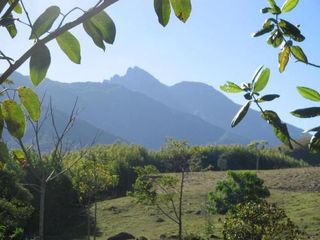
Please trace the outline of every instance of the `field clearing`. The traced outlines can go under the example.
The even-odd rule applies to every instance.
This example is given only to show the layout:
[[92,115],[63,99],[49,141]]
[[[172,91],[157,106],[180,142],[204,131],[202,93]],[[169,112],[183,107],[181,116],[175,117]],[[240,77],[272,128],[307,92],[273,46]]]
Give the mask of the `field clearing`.
[[[270,188],[271,195],[267,200],[275,203],[286,210],[288,216],[315,240],[320,238],[320,167],[316,168],[286,169],[280,170],[258,171],[258,176],[265,180],[265,184]],[[176,226],[164,217],[159,215],[153,210],[136,204],[133,198],[129,197],[124,197],[115,199],[102,201],[98,203],[98,221],[99,235],[97,239],[106,239],[111,236],[123,231],[131,233],[137,237],[144,236],[150,239],[159,239],[160,234],[172,235],[176,235]],[[208,217],[204,210],[208,192],[213,190],[217,182],[226,177],[226,172],[200,172],[196,173],[188,173],[185,186],[184,217],[184,225],[185,233],[195,233],[204,236],[209,220],[215,230],[215,235],[221,236],[221,231],[223,216],[219,215]],[[71,238],[74,239],[86,239],[84,238]]]

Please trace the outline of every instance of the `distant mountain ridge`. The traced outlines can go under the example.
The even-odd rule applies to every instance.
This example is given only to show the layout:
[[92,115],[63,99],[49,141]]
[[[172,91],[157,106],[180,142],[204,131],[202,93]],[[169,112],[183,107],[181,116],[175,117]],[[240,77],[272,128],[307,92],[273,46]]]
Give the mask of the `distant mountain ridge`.
[[[206,84],[198,82],[181,82],[170,87],[161,83],[151,75],[138,67],[128,69],[127,73],[123,77],[117,76],[110,79],[111,83],[118,84],[134,91],[139,92],[151,97],[164,104],[177,110],[194,115],[214,125],[224,129],[229,133],[241,136],[249,141],[262,139],[267,141],[272,145],[280,143],[274,135],[271,127],[264,121],[260,118],[260,113],[254,110],[250,110],[244,120],[235,128],[230,127],[231,121],[241,106],[235,103],[214,88]],[[291,135],[296,138],[300,138],[302,130],[288,124]],[[109,82],[106,79],[105,83]]]
[[[209,144],[246,144],[253,140],[263,139],[269,141],[272,146],[280,142],[273,136],[272,130],[267,124],[261,120],[258,112],[250,110],[245,120],[235,129],[230,129],[230,122],[233,116],[238,110],[240,106],[230,100],[212,87],[202,83],[184,82],[171,86],[167,86],[142,69],[136,67],[128,69],[127,73],[123,76],[116,75],[109,80],[103,82],[65,83],[48,80],[44,81],[36,90],[40,95],[46,94],[46,99],[52,98],[55,108],[65,115],[70,111],[77,97],[80,110],[78,120],[84,126],[73,130],[72,139],[77,140],[97,130],[101,130],[103,137],[98,143],[110,143],[119,139],[129,142],[143,145],[150,148],[157,149],[164,143],[167,137],[172,137],[187,140],[192,144],[204,145]],[[12,77],[18,85],[29,84],[29,79],[16,72]],[[301,129],[290,127],[294,137],[300,135]]]

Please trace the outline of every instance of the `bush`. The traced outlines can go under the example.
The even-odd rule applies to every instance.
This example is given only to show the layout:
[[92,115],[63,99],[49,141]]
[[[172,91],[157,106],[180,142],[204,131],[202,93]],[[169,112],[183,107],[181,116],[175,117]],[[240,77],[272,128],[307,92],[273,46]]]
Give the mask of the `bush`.
[[16,178],[14,174],[9,172],[5,170],[0,170],[0,228],[0,239],[17,239],[18,235],[20,236],[25,226],[27,221],[30,217],[33,211],[33,207],[31,205],[32,196],[28,190],[24,188],[18,183]]
[[227,179],[219,182],[218,183],[214,192],[210,192],[208,196],[208,208],[209,212],[214,213],[224,214],[230,209],[234,206],[240,203],[251,201],[256,202],[261,202],[262,199],[268,197],[270,193],[267,187],[263,186],[264,181],[257,177],[256,173],[247,171],[241,171],[237,172],[233,171],[228,171]]
[[275,204],[269,204],[265,201],[258,203],[252,202],[248,202],[237,205],[234,210],[229,212],[224,222],[223,231],[223,240],[242,240],[246,239],[263,240],[285,240],[283,239],[298,240],[307,239],[304,233],[300,231],[296,225],[287,217],[283,209],[277,208]]

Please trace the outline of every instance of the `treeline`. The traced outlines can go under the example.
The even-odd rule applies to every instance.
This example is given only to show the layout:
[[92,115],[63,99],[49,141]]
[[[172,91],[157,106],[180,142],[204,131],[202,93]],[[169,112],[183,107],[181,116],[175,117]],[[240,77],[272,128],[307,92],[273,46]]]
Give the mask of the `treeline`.
[[[220,145],[198,146],[190,146],[185,142],[174,140],[170,140],[158,151],[151,151],[139,145],[119,143],[108,145],[95,146],[89,149],[87,155],[81,159],[77,165],[70,169],[69,174],[74,183],[78,180],[74,179],[81,175],[82,167],[87,173],[93,163],[91,159],[94,155],[94,159],[99,166],[98,173],[104,169],[112,176],[118,179],[112,183],[113,187],[113,193],[118,195],[124,194],[132,185],[136,177],[134,168],[139,166],[152,165],[156,166],[160,172],[178,172],[180,168],[177,165],[177,161],[173,156],[174,151],[178,151],[179,144],[183,143],[188,147],[184,147],[182,151],[185,151],[184,155],[187,159],[188,171],[206,171],[211,170],[215,171],[228,170],[252,170],[259,169],[263,170],[272,169],[302,167],[310,165],[301,159],[296,159],[286,155],[276,149],[265,148],[261,148],[256,144],[247,146],[237,145]],[[65,166],[67,167],[84,152],[81,150],[70,153],[65,162]]]
[[156,166],[160,172],[179,172],[178,164],[174,156],[180,155],[187,159],[187,171],[205,171],[212,170],[217,171],[231,169],[235,170],[244,169],[270,169],[300,167],[309,166],[306,162],[288,156],[275,149],[264,148],[257,144],[246,146],[189,146],[188,143],[170,139],[159,151],[152,151],[138,145],[119,143],[90,147],[71,152],[66,155],[62,166],[48,158],[44,157],[42,162],[36,160],[29,162],[19,161],[13,156],[8,156],[0,163],[0,182],[1,186],[0,193],[0,211],[6,214],[0,214],[0,236],[13,236],[13,239],[19,239],[19,235],[37,235],[39,218],[39,204],[40,192],[37,188],[38,173],[45,172],[57,168],[55,172],[64,172],[59,177],[47,184],[45,202],[45,236],[58,235],[69,229],[75,230],[74,226],[80,226],[77,231],[80,235],[88,233],[86,221],[90,222],[89,207],[99,199],[124,195],[130,190],[136,178],[136,167],[150,165]]

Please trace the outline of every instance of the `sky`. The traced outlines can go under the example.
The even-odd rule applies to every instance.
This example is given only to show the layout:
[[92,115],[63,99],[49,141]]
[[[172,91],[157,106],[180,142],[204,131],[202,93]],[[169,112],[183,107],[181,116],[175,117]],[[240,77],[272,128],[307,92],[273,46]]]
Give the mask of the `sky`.
[[[239,84],[246,81],[251,81],[252,74],[258,66],[263,65],[271,69],[271,77],[268,85],[264,93],[278,93],[282,97],[273,103],[264,104],[265,109],[271,109],[277,111],[281,118],[285,121],[305,129],[311,128],[318,125],[319,119],[299,119],[291,116],[290,112],[298,108],[316,106],[316,103],[304,99],[296,92],[296,86],[308,86],[320,91],[320,70],[300,63],[290,62],[285,72],[280,75],[277,62],[279,49],[274,49],[266,44],[266,35],[259,38],[252,38],[250,34],[260,29],[264,21],[268,16],[260,13],[260,9],[268,5],[266,0],[244,0],[240,1],[232,0],[221,1],[209,0],[192,0],[193,9],[189,20],[184,24],[177,20],[172,13],[170,23],[165,28],[158,24],[152,0],[121,0],[106,10],[115,22],[117,29],[117,35],[114,45],[108,45],[105,52],[95,46],[92,41],[85,33],[81,26],[70,31],[80,40],[82,60],[81,65],[74,64],[67,59],[54,41],[48,44],[51,52],[52,61],[47,77],[53,80],[64,82],[91,81],[100,82],[111,77],[116,74],[123,75],[129,67],[138,66],[146,70],[166,85],[171,85],[183,81],[203,82],[217,89],[227,81],[232,81]],[[320,27],[315,27],[320,21],[320,0],[315,0],[301,1],[297,8],[283,17],[301,25],[300,29],[307,39],[300,45],[308,56],[309,61],[320,64]],[[46,1],[30,0],[25,4],[33,22],[49,5],[58,5],[64,13],[76,6],[86,9],[95,4],[97,0],[50,0]],[[27,26],[18,25],[18,36],[12,41],[5,30],[0,33],[2,49],[5,53],[15,59],[25,52],[33,43],[28,40],[31,31]],[[228,95],[228,97],[241,105],[245,102],[242,95]],[[28,61],[18,71],[28,76]],[[66,20],[72,20],[81,14],[76,11]],[[0,71],[4,70],[6,66],[3,62],[0,67]],[[282,6],[283,0],[278,0],[278,5]],[[20,18],[25,20],[24,15]]]

